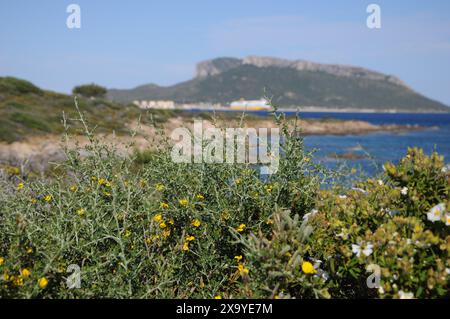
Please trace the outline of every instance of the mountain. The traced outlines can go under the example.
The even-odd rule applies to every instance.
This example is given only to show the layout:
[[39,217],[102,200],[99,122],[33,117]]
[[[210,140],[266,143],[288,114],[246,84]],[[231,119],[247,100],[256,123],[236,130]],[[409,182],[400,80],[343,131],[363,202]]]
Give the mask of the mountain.
[[135,100],[173,100],[180,103],[188,103],[205,102],[226,104],[242,98],[251,100],[261,98],[265,92],[273,97],[274,103],[281,107],[313,106],[317,107],[330,108],[371,109],[378,111],[389,110],[423,112],[449,112],[450,108],[439,102],[428,98],[416,92],[395,76],[384,74],[359,67],[339,65],[322,64],[301,60],[288,60],[269,57],[250,56],[243,59],[231,58],[220,58],[204,61],[197,64],[195,78],[172,86],[163,87],[154,84],[144,85],[128,90],[112,89],[108,91],[107,98],[119,102],[131,102]]

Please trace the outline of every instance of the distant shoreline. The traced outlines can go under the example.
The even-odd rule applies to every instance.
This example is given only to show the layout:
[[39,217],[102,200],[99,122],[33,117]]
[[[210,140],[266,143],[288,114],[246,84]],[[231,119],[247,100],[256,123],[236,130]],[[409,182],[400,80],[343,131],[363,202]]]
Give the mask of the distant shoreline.
[[[446,114],[450,113],[450,107],[448,112],[430,111],[432,112],[422,111],[424,112],[410,110],[406,111],[392,110],[379,110],[369,109],[333,108],[311,107],[300,107],[298,108],[278,108],[276,111],[286,113],[352,113],[380,114]],[[175,111],[198,112],[224,112],[241,113],[243,112],[251,114],[257,114],[270,113],[272,110],[240,110],[227,108],[225,107],[219,108],[180,108],[170,109]]]

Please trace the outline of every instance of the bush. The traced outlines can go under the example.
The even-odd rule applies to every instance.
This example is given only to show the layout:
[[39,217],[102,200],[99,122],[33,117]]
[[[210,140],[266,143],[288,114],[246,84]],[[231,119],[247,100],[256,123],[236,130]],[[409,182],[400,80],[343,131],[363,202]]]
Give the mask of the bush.
[[72,91],[74,95],[80,95],[86,97],[102,97],[106,94],[107,90],[103,87],[92,83],[93,84],[82,85],[74,87]]
[[[248,164],[231,165],[207,164],[176,164],[171,161],[169,143],[159,142],[156,150],[140,155],[130,149],[127,156],[88,133],[91,143],[82,148],[66,150],[67,161],[57,166],[59,174],[49,179],[31,178],[19,170],[5,170],[0,193],[0,296],[16,298],[70,298],[74,297],[155,298],[296,298],[409,297],[442,297],[448,294],[449,251],[449,173],[444,169],[442,160],[436,153],[429,157],[414,148],[399,165],[386,164],[386,172],[379,180],[371,179],[356,185],[354,189],[320,188],[328,176],[326,171],[311,162],[311,154],[304,151],[302,140],[280,120],[283,143],[278,173],[264,178]],[[381,277],[379,289],[367,287],[367,267],[373,264],[380,267]],[[67,285],[71,264],[81,268],[81,285],[80,289],[68,289]]]

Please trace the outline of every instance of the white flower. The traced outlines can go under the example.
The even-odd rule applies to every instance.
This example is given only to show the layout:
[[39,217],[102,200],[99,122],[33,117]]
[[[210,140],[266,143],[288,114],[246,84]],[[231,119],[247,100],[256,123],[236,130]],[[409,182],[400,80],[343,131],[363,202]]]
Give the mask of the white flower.
[[378,289],[379,294],[384,294],[385,291],[384,290],[382,286],[381,285]]
[[445,216],[445,224],[448,226],[450,226],[450,213],[447,213]]
[[348,197],[345,195],[339,195],[339,198],[341,199],[345,199]]
[[369,193],[365,190],[360,188],[353,187],[352,189],[351,187],[352,190],[360,192],[365,195]]
[[445,268],[445,272],[449,275],[450,275],[450,268]]
[[441,171],[442,173],[446,173],[450,171],[450,164],[445,165],[444,167],[442,167]]
[[403,187],[400,192],[401,192],[402,195],[407,195],[408,191],[408,188],[407,187]]
[[307,220],[312,216],[313,216],[318,213],[318,210],[316,209],[312,209],[311,212],[308,213],[303,216],[303,220]]
[[433,222],[441,220],[442,215],[445,210],[445,204],[441,203],[431,208],[429,212],[427,214],[427,219]]
[[401,290],[399,291],[398,292],[399,298],[402,299],[412,299],[414,298],[414,294],[411,292],[404,292]]
[[381,180],[379,180],[377,181],[380,186],[381,186],[385,183]]
[[365,256],[368,256],[372,254],[373,250],[373,246],[371,243],[367,243],[363,248],[362,245],[358,245],[352,244],[352,252],[358,257],[360,257],[362,252]]

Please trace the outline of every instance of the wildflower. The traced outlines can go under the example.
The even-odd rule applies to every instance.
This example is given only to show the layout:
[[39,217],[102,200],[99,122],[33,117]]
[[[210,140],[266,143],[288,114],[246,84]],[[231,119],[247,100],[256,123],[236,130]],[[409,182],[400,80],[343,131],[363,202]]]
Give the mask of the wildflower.
[[446,173],[450,171],[450,164],[445,165],[447,166],[442,167],[441,171],[442,173]]
[[407,187],[403,187],[400,192],[402,195],[406,196],[408,192],[408,188]]
[[34,204],[38,203],[37,202],[37,201],[34,197],[32,200],[31,198],[31,203]]
[[162,221],[162,216],[161,214],[157,214],[153,216],[153,221],[158,222]]
[[411,292],[405,292],[401,290],[399,292],[398,290],[399,299],[412,299],[414,298],[414,294]]
[[217,295],[213,298],[216,299],[221,299],[223,298],[219,295]]
[[29,254],[33,253],[33,248],[31,247],[26,247],[26,252]]
[[44,197],[44,201],[49,202],[51,202],[53,198],[52,195],[47,195]]
[[192,226],[197,228],[200,227],[201,223],[201,221],[197,219],[194,219],[191,223]]
[[243,232],[246,227],[246,225],[244,224],[240,224],[236,229],[237,232]]
[[127,229],[126,229],[124,233],[124,237],[128,238],[131,234],[131,231]]
[[167,203],[163,202],[160,203],[160,208],[163,209],[168,209],[169,207],[169,205]]
[[266,191],[270,193],[272,191],[273,187],[272,185],[265,185],[264,187]]
[[165,238],[169,237],[171,233],[170,229],[167,229],[163,231],[163,235]]
[[241,179],[239,178],[235,180],[235,184],[237,185],[241,184]]
[[316,209],[312,209],[310,213],[308,213],[303,216],[303,220],[307,220],[312,216],[313,216],[318,213],[318,210]]
[[379,183],[377,184],[381,186],[384,185],[384,182],[381,180],[376,181]]
[[101,177],[98,181],[98,185],[101,186],[103,186],[107,184],[108,183],[106,179],[102,178]]
[[85,215],[85,209],[81,208],[77,210],[76,213],[81,217]]
[[168,223],[169,221],[169,224],[174,225],[174,220],[173,219],[169,219]]
[[77,186],[73,185],[69,188],[70,192],[75,193],[77,190]]
[[273,224],[273,220],[269,218],[269,219],[266,220],[266,224],[268,225],[272,225]]
[[241,255],[236,255],[238,256],[234,256],[234,259],[238,262],[240,262],[242,260],[243,256]]
[[450,213],[447,213],[445,216],[445,222],[446,226],[450,226]]
[[29,277],[31,273],[30,270],[26,269],[28,268],[23,268],[21,271],[21,275],[23,278],[27,278]]
[[428,220],[429,220],[433,222],[441,220],[442,214],[445,210],[445,204],[443,203],[441,203],[431,208],[427,215]]
[[4,264],[5,259],[2,257],[0,257],[0,266]]
[[243,264],[239,264],[237,268],[238,268],[238,270],[241,275],[245,275],[249,273],[249,269],[244,266]]
[[105,197],[110,197],[111,195],[111,193],[110,192],[104,191],[103,194]]
[[13,285],[18,286],[22,286],[23,284],[23,278],[20,276],[13,276],[11,279],[11,280],[13,283]]
[[189,251],[189,247],[188,242],[185,242],[183,245],[182,250],[185,251]]
[[187,206],[189,201],[185,198],[179,200],[179,204],[182,206]]
[[24,187],[24,182],[23,184],[22,182],[18,184],[16,188],[17,191],[19,191],[23,189]]
[[155,184],[155,189],[158,191],[162,191],[166,188],[165,187],[163,184],[159,183],[156,183],[158,184]]
[[363,249],[362,245],[358,245],[352,244],[352,252],[356,254],[357,257],[360,257],[362,252],[365,256],[368,256],[372,254],[373,250],[373,244],[369,243],[367,243]]
[[345,199],[348,197],[345,195],[339,195],[338,197],[341,199]]
[[163,229],[167,227],[167,225],[164,221],[160,223],[159,226],[159,227]]
[[93,182],[97,181],[98,178],[96,176],[92,176],[91,179]]
[[301,267],[302,271],[306,274],[312,274],[316,273],[316,271],[314,267],[311,262],[305,261],[307,262],[303,262]]
[[196,195],[197,200],[202,201],[206,198],[201,194],[197,194],[199,195]]
[[193,236],[188,236],[190,235],[186,236],[185,240],[187,241],[191,241],[195,240],[195,237]]
[[44,289],[48,284],[48,279],[47,281],[46,277],[43,277],[38,280],[38,284],[41,289]]
[[365,190],[360,188],[354,187],[350,189],[353,189],[351,190],[357,191],[365,195],[366,195],[369,193]]

